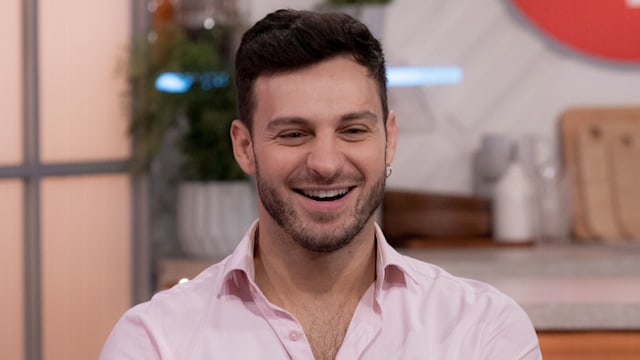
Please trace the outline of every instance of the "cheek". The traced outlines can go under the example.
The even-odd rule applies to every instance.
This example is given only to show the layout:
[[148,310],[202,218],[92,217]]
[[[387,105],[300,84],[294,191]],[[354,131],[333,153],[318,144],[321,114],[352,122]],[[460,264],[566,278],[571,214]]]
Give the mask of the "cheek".
[[256,167],[261,177],[276,178],[285,178],[299,166],[299,156],[297,156],[291,152],[281,149],[272,149],[268,148],[257,149],[255,156],[256,160]]
[[385,160],[386,144],[377,144],[374,146],[363,147],[352,153],[355,162],[365,167],[371,171],[377,171],[380,166],[385,167]]

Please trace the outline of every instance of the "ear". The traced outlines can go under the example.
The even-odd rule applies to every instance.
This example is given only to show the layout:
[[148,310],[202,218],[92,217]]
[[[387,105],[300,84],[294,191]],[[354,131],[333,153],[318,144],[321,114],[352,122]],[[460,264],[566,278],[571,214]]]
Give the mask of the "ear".
[[233,147],[233,151],[236,161],[244,172],[250,175],[255,175],[255,167],[256,169],[253,147],[250,131],[242,121],[236,119],[232,123],[230,131]]
[[386,134],[387,138],[386,141],[386,158],[385,160],[387,164],[392,164],[395,154],[398,132],[395,113],[392,111],[390,111],[386,123]]

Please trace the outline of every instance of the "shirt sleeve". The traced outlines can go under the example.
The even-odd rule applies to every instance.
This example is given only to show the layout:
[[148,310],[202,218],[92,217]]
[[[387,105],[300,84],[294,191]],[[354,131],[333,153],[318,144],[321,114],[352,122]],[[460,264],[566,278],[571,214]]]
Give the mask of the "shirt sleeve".
[[481,350],[484,355],[479,358],[489,360],[542,360],[541,350],[540,349],[536,332],[528,316],[522,308],[514,302],[512,302],[496,314],[494,321],[487,323],[484,330]]
[[137,313],[135,307],[126,312],[117,323],[110,334],[104,346],[100,355],[99,360],[136,360],[143,359],[147,360],[160,359],[159,352],[155,343]]

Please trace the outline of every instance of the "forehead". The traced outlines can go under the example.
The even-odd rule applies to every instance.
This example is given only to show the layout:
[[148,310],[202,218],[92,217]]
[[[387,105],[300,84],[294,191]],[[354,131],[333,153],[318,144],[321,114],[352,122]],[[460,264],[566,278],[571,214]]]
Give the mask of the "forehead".
[[367,111],[373,113],[382,121],[382,108],[374,79],[370,76],[366,68],[347,56],[338,56],[300,69],[284,72],[262,75],[257,78],[254,87],[255,110],[254,115],[254,128],[264,128],[271,119],[282,117],[296,117],[314,120],[336,118],[348,113]]

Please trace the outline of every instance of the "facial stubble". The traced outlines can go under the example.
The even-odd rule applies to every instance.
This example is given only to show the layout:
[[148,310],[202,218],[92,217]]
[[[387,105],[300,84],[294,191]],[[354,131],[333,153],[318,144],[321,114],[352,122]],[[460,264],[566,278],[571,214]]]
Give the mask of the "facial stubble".
[[[331,214],[323,215],[311,215],[315,225],[322,224],[320,232],[312,230],[309,224],[305,223],[292,205],[287,203],[278,193],[276,189],[261,178],[259,168],[256,158],[256,180],[258,193],[262,204],[269,214],[282,230],[297,244],[310,251],[324,253],[335,251],[346,246],[361,232],[380,204],[383,198],[386,179],[383,166],[378,178],[369,189],[365,189],[363,196],[359,199],[350,214],[335,216]],[[342,226],[336,226],[333,222],[341,220],[345,221]]]

